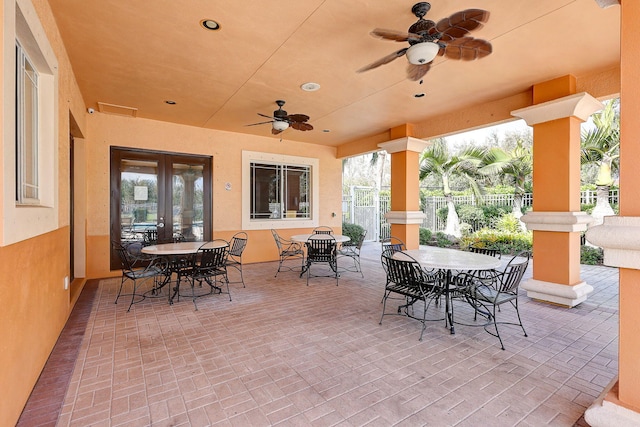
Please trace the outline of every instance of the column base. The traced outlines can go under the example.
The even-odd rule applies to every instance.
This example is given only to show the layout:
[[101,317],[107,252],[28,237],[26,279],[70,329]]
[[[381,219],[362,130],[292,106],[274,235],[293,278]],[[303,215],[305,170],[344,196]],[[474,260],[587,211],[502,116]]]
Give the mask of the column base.
[[531,298],[569,307],[573,307],[586,300],[588,295],[593,291],[593,287],[583,282],[573,285],[567,285],[542,281],[534,279],[529,279],[522,283],[521,288],[527,291],[527,296]]
[[617,388],[618,380],[616,377],[592,405],[586,411],[584,415],[585,420],[591,427],[608,427],[631,426],[636,426],[640,425],[640,414],[619,404],[617,398]]

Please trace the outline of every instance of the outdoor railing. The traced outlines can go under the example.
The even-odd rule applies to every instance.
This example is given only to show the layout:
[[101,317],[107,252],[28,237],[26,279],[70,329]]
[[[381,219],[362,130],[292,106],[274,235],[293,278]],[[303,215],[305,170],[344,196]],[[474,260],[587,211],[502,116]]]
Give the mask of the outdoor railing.
[[[390,226],[387,222],[384,215],[390,210],[390,196],[384,193],[380,194],[375,188],[365,187],[351,187],[350,194],[344,194],[342,199],[343,221],[362,225],[367,231],[367,239],[378,241],[384,238],[390,237]],[[446,199],[442,196],[430,196],[425,199],[423,210],[426,216],[421,226],[436,232],[445,230],[445,222],[436,214],[440,209],[446,207]],[[473,195],[453,196],[453,202],[457,205],[480,205],[513,206],[513,194],[489,194],[483,196],[481,201]],[[597,199],[597,192],[593,190],[583,190],[581,194],[581,204],[595,204]],[[533,193],[524,193],[521,205],[526,208],[532,206],[533,200]],[[617,204],[619,199],[619,189],[611,189],[609,196],[610,204]],[[480,225],[470,224],[474,230]]]

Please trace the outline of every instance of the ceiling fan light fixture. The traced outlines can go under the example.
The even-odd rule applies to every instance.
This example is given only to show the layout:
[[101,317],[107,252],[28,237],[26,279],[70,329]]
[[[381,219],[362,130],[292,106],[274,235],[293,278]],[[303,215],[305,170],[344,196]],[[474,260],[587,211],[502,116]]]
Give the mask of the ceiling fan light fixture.
[[281,120],[274,120],[272,124],[273,129],[280,131],[283,131],[289,128],[289,123],[285,121]]
[[413,45],[406,51],[406,55],[408,60],[411,64],[420,65],[426,64],[434,60],[440,50],[440,46],[436,43],[432,42],[421,42]]

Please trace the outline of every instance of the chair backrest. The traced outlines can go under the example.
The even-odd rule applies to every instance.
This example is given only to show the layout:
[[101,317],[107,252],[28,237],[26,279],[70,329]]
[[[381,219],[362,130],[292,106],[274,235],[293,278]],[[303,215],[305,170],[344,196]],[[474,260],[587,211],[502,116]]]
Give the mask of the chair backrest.
[[241,257],[244,250],[247,244],[248,240],[248,236],[246,232],[237,232],[232,238],[230,244],[229,255],[236,257]]
[[363,233],[356,242],[355,245],[355,247],[359,250],[361,249],[367,233],[367,229],[366,231],[365,229]]
[[158,233],[157,228],[147,228],[144,232],[143,237],[143,241],[145,246],[153,245],[157,244],[158,240]]
[[333,236],[326,234],[312,234],[308,239],[306,243],[307,251],[307,258],[309,262],[327,262],[336,258],[336,254],[337,246],[335,238]]
[[401,251],[395,251],[393,247],[389,247],[383,251],[382,258],[383,266],[387,274],[387,283],[395,283],[415,288],[419,288],[427,282],[421,266],[416,260],[407,254]]
[[383,251],[388,248],[390,248],[394,250],[395,251],[401,251],[406,250],[406,246],[402,240],[396,237],[391,236],[393,237],[386,238],[382,240],[382,247]]
[[272,234],[276,243],[278,250],[279,253],[282,252],[281,239],[279,235],[275,229],[271,229]]
[[472,245],[467,248],[471,252],[488,255],[499,258],[501,258],[501,252],[497,249],[475,246],[476,245]]
[[528,251],[524,251],[515,255],[509,262],[505,268],[500,281],[499,291],[505,293],[516,293],[521,280],[529,264],[530,254]]
[[313,233],[314,234],[325,234],[330,235],[334,234],[332,228],[327,226],[321,226],[314,228]]
[[213,241],[204,243],[198,250],[195,257],[193,258],[194,268],[197,270],[224,268],[226,263],[229,252],[229,243],[222,239],[217,239]]
[[135,259],[133,255],[129,251],[126,247],[121,244],[116,242],[112,242],[112,246],[117,254],[121,264],[122,271],[131,271],[134,269]]

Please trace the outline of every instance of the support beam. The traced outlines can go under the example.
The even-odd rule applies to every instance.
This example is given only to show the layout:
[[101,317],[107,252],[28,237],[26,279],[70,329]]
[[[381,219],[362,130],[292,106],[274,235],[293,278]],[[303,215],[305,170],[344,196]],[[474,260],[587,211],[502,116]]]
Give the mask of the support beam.
[[619,372],[617,380],[585,413],[585,419],[592,427],[603,427],[625,425],[640,425],[640,338],[638,331],[640,320],[640,246],[640,183],[637,178],[638,162],[640,158],[640,121],[636,120],[640,112],[640,82],[637,77],[640,72],[640,38],[637,23],[640,18],[640,1],[621,1],[621,71],[620,156],[620,216],[605,217],[602,225],[594,227],[587,232],[587,240],[604,248],[605,264],[619,267],[619,351],[618,360]]
[[[419,227],[425,216],[419,209],[419,155],[427,146],[427,142],[408,136],[404,136],[399,138],[379,145],[380,148],[386,150],[391,156],[391,211],[384,216],[391,225],[391,235],[401,239],[406,245],[408,249],[417,249],[419,245]],[[410,125],[402,128],[395,128],[391,130],[391,135],[396,135],[410,132]]]
[[580,233],[585,230],[591,220],[589,216],[580,212],[580,123],[586,120],[594,112],[602,108],[602,104],[587,93],[575,93],[576,82],[574,76],[566,76],[534,86],[534,106],[514,111],[513,115],[521,118],[534,128],[533,161],[533,211],[520,218],[533,233],[533,278],[521,284],[531,298],[572,307],[584,301],[593,290],[591,286],[580,280]]

